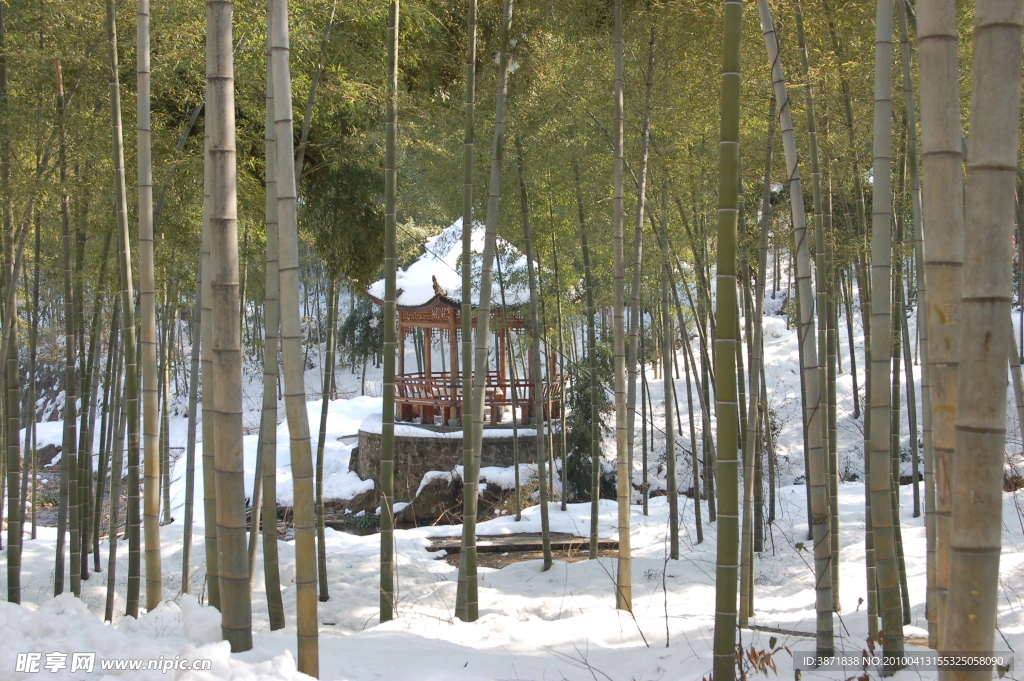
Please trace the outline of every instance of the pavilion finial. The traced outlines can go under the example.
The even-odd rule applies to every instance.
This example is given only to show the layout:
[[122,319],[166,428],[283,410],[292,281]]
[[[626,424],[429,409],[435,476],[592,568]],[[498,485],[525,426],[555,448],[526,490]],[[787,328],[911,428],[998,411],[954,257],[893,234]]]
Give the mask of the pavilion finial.
[[435,275],[432,275],[432,281],[434,293],[438,295],[444,296],[448,296],[448,291],[440,286]]

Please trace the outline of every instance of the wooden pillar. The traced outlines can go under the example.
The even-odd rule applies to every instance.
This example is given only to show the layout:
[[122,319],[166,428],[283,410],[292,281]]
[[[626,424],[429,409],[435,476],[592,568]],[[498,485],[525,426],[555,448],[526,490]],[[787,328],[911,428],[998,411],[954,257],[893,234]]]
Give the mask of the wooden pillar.
[[503,393],[506,386],[507,366],[507,352],[506,348],[507,336],[507,328],[503,325],[498,332],[498,356],[497,360],[498,368],[498,384]]
[[402,375],[405,373],[405,339],[407,330],[401,319],[401,313],[400,316],[398,335],[398,346],[397,350],[398,358],[397,374]]
[[424,339],[424,347],[423,351],[424,359],[424,371],[426,376],[429,377],[432,373],[432,354],[431,350],[432,346],[432,329],[428,327],[423,329]]
[[449,337],[451,392],[451,407],[445,411],[445,425],[458,413],[461,417],[461,404],[459,387],[460,383],[459,358],[459,332],[460,316],[454,308],[450,310],[451,322]]

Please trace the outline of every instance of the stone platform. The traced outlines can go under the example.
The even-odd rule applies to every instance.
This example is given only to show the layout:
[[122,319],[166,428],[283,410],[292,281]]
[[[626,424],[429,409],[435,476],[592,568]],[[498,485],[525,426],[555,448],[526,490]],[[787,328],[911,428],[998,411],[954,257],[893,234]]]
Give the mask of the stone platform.
[[[463,464],[463,440],[461,428],[398,423],[395,427],[395,502],[412,502],[424,477],[429,471],[450,471]],[[349,467],[365,480],[378,480],[381,443],[380,421],[367,419],[361,426],[358,436],[358,448],[353,450]],[[506,425],[497,427],[484,427],[480,467],[512,467],[514,462],[514,444],[513,429]],[[518,457],[520,463],[536,463],[536,430],[531,427],[519,427],[518,432]],[[554,439],[555,455],[560,456],[560,438],[556,431]]]

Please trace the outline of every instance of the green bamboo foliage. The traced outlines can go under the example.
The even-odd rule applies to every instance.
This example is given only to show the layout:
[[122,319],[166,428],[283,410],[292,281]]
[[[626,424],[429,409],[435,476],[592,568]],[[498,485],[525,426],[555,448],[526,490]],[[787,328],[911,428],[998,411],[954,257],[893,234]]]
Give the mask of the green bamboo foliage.
[[811,329],[813,325],[813,300],[811,290],[811,270],[804,204],[790,103],[780,59],[777,40],[767,0],[758,0],[757,4],[772,74],[790,190],[796,258],[796,278],[800,317],[800,345],[802,368],[801,375],[805,377],[806,402],[804,423],[806,428],[808,473],[810,484],[810,516],[815,568],[815,604],[817,616],[817,650],[819,654],[830,654],[834,649],[832,608],[830,531],[825,454],[821,432],[823,427],[818,375],[821,370]]
[[736,347],[738,336],[737,264],[737,231],[739,200],[739,136],[741,91],[740,72],[743,4],[741,0],[728,0],[725,4],[723,60],[722,67],[721,127],[719,150],[719,206],[718,211],[717,282],[715,356],[717,433],[718,539],[716,566],[716,584],[713,676],[716,681],[733,681],[736,673],[737,593],[739,533],[737,492],[739,468],[739,448],[736,358]]
[[160,459],[158,433],[158,391],[153,214],[153,191],[150,98],[149,0],[137,0],[136,55],[137,95],[137,171],[140,279],[139,301],[141,318],[141,359],[143,409],[144,511],[146,608],[152,610],[162,601],[159,518]]
[[[261,421],[263,454],[261,475],[263,479],[263,545],[265,582],[271,631],[285,627],[278,554],[276,481],[277,467],[277,431],[279,372],[278,358],[280,347],[280,297],[278,205],[276,170],[276,140],[274,118],[274,94],[271,67],[271,40],[268,34],[266,49],[267,53],[265,133],[265,213],[266,235],[265,284],[264,387]],[[268,0],[267,7],[268,27],[270,23],[273,0]]]
[[[477,8],[477,0],[469,0],[467,4],[467,30],[466,83],[463,172],[462,253],[461,350],[462,388],[461,417],[464,471],[471,471],[475,460],[472,433],[473,414],[472,383],[473,344],[472,339],[472,248],[473,206],[474,132]],[[470,617],[469,603],[478,603],[476,537],[477,497],[464,493],[463,530],[456,603],[456,616],[465,621],[476,620],[476,609]]]
[[213,375],[212,395],[216,428],[214,433],[217,507],[217,542],[223,636],[235,652],[252,649],[251,606],[246,541],[246,526],[243,475],[241,380],[241,355],[237,216],[236,193],[237,189],[234,106],[234,78],[231,25],[233,6],[231,0],[207,2],[207,125],[209,130],[211,185],[209,222],[213,331],[212,335]]
[[[962,365],[958,387],[955,454],[951,473],[952,521],[950,531],[950,580],[944,634],[940,644],[942,651],[993,650],[997,611],[1003,499],[1006,361],[1010,336],[1005,330],[1011,306],[1012,265],[1006,244],[1010,242],[1015,214],[1014,192],[1017,175],[1024,3],[1014,0],[981,0],[975,5],[972,66],[970,135],[968,143],[961,331]],[[959,669],[946,671],[943,678],[958,681],[978,678],[983,674]]]
[[394,574],[395,570],[393,500],[394,471],[395,365],[398,349],[397,337],[396,288],[397,135],[397,87],[399,31],[399,0],[391,0],[389,7],[388,32],[388,72],[385,129],[385,252],[384,256],[385,292],[383,315],[384,332],[383,403],[383,419],[380,464],[381,541],[380,550],[380,622],[390,621],[394,617],[395,599]]
[[869,434],[871,443],[870,477],[871,512],[878,597],[878,612],[881,619],[886,655],[903,651],[902,625],[903,621],[892,502],[893,482],[890,470],[890,395],[888,383],[890,377],[891,321],[890,313],[892,196],[891,183],[892,143],[892,74],[893,0],[879,0],[877,4],[875,55],[875,96],[871,266],[872,289],[874,293],[871,303],[871,429]]
[[631,475],[627,433],[626,369],[624,315],[625,310],[624,217],[623,181],[624,177],[624,142],[623,138],[624,120],[623,102],[624,96],[624,57],[622,0],[615,0],[614,13],[614,44],[615,54],[614,125],[613,133],[614,155],[613,236],[614,269],[613,282],[613,364],[616,421],[617,489],[619,552],[616,580],[616,608],[632,612],[630,532]]
[[[294,497],[294,531],[295,535],[298,661],[298,670],[314,677],[319,675],[317,600],[317,567],[315,543],[314,493],[314,474],[303,378],[302,334],[299,315],[298,246],[293,138],[288,10],[287,0],[272,0],[271,38],[276,150],[276,185],[278,201],[281,337],[287,420],[289,426]],[[385,477],[382,464],[382,485]]]
[[[495,119],[485,227],[485,233],[477,315],[472,393],[473,401],[472,407],[473,421],[471,446],[474,455],[472,468],[464,471],[464,495],[474,497],[478,496],[486,378],[488,366],[488,352],[493,270],[499,210],[501,171],[503,158],[508,67],[510,55],[510,30],[513,11],[513,0],[504,0],[501,34],[501,47],[498,57],[498,77]],[[479,602],[473,598],[476,594],[476,575],[469,576],[470,559],[467,557],[466,600],[465,607],[466,621],[474,621],[478,618]],[[463,534],[467,533],[471,528],[464,525]],[[475,533],[475,522],[472,527]]]
[[963,155],[958,70],[956,8],[953,0],[934,0],[921,4],[918,19],[918,33],[921,109],[924,235],[927,242],[925,256],[925,277],[928,293],[928,356],[931,394],[933,470],[935,493],[935,585],[934,589],[936,644],[942,645],[946,601],[950,577],[949,535],[951,515],[950,478],[956,437],[955,418],[959,371],[961,319],[959,309],[962,283],[964,194],[962,170]]

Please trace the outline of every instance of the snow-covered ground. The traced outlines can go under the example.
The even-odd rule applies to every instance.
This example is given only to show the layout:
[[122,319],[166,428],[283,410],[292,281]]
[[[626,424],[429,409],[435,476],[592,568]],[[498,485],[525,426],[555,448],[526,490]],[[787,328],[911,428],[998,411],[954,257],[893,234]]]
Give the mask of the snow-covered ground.
[[[695,681],[711,675],[717,526],[704,519],[704,543],[696,544],[693,501],[681,496],[681,560],[668,560],[666,499],[652,498],[648,517],[636,505],[632,511],[633,615],[615,610],[613,559],[568,563],[559,561],[546,573],[536,560],[480,571],[480,620],[466,624],[454,618],[457,569],[426,549],[431,537],[457,535],[459,527],[439,526],[396,531],[398,610],[395,621],[378,624],[379,536],[360,537],[326,530],[330,600],[320,604],[320,678],[353,681],[392,679],[404,681],[585,679]],[[0,603],[0,678],[101,679],[277,680],[306,678],[296,672],[295,573],[293,544],[280,541],[281,576],[287,628],[270,633],[261,561],[257,562],[253,596],[254,650],[232,655],[219,639],[219,615],[203,602],[202,506],[197,503],[192,565],[196,596],[181,595],[183,458],[172,472],[175,523],[161,528],[165,603],[137,620],[123,617],[127,565],[123,544],[117,568],[118,598],[114,624],[101,622],[107,575],[94,575],[83,584],[81,601],[66,595],[52,599],[55,530],[41,527],[38,540],[25,542],[22,579],[24,606]],[[807,535],[804,486],[792,483],[803,473],[795,333],[778,317],[765,317],[768,398],[780,424],[777,518],[755,567],[755,626],[811,633],[815,625],[813,581]],[[839,647],[857,652],[866,645],[863,483],[854,481],[840,484],[842,610],[834,621]],[[1016,494],[1005,495],[998,648],[1024,647],[1024,528]],[[349,497],[367,485],[347,470],[351,445],[337,441],[381,409],[379,398],[361,397],[329,403],[325,473],[328,496]],[[901,488],[901,516],[912,612],[906,636],[925,637],[925,542],[923,517],[914,518],[910,486]],[[843,469],[855,475],[862,465],[860,424],[851,417],[853,398],[845,326],[840,327],[844,372],[839,379],[839,433]],[[588,535],[590,504],[571,504],[565,512],[551,504],[551,530]],[[538,532],[539,507],[530,507],[519,522],[507,516],[478,525],[479,534]],[[809,650],[814,639],[789,633],[743,630],[742,645],[765,649],[771,636],[794,650]],[[173,671],[100,671],[100,662],[126,658],[178,660]],[[652,458],[663,456],[663,391],[653,372],[649,374],[655,431]],[[283,504],[291,501],[286,424],[278,427],[278,495]],[[617,537],[615,502],[601,501],[601,537]],[[70,671],[74,652],[97,652],[94,672]],[[18,653],[42,653],[39,673],[16,672]],[[245,438],[246,471],[250,479],[255,466],[256,434]],[[46,671],[47,653],[67,653],[66,668]],[[180,660],[212,660],[209,671],[184,671]],[[789,654],[780,650],[774,658],[782,677],[792,672]],[[184,418],[173,420],[173,445],[184,445]],[[312,433],[316,434],[321,402],[308,402]],[[1008,450],[1019,446],[1016,418],[1009,422]],[[860,674],[856,668],[835,676],[804,672],[810,678],[846,678]],[[689,461],[680,460],[681,488],[689,487]],[[684,412],[680,442],[689,448],[689,429]],[[863,377],[862,339],[856,338],[858,370]],[[639,427],[634,480],[639,483]],[[685,409],[685,390],[679,385],[680,406]],[[1,571],[0,590],[6,590],[6,571]],[[197,466],[197,490],[201,490],[201,469]]]

